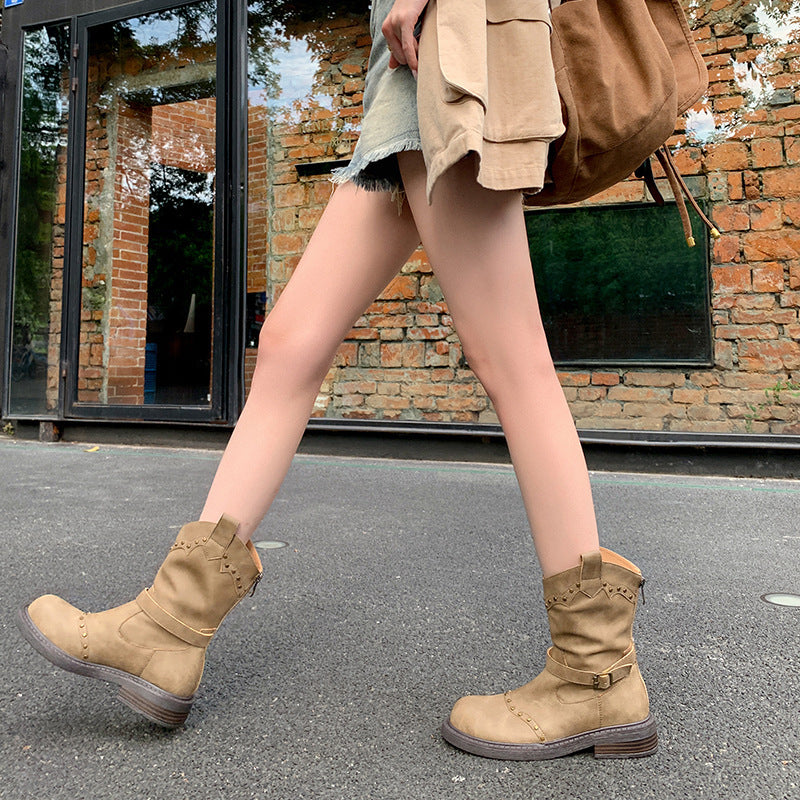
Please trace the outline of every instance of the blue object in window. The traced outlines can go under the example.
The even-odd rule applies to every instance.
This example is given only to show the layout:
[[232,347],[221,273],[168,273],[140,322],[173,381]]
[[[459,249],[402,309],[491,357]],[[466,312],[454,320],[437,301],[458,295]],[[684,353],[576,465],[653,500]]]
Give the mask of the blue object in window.
[[156,402],[156,380],[157,358],[157,343],[147,343],[145,346],[145,362],[144,385],[144,404],[151,404]]

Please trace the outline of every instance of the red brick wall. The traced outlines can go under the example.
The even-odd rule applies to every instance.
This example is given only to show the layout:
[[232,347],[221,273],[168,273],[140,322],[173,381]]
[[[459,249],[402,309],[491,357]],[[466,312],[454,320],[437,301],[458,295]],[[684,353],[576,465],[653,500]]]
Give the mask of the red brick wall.
[[[710,70],[708,105],[719,126],[730,126],[729,135],[704,143],[687,137],[684,119],[670,141],[685,177],[711,201],[714,218],[724,234],[713,246],[711,274],[714,348],[714,365],[706,369],[613,368],[563,370],[560,375],[578,427],[650,430],[800,432],[800,398],[785,386],[800,381],[800,141],[800,44],[780,45],[756,29],[750,7],[737,0],[686,3],[699,44]],[[368,310],[340,348],[315,405],[315,416],[475,421],[496,421],[484,392],[464,363],[444,302],[423,252],[419,250],[390,288]],[[271,127],[274,211],[270,214],[265,283],[260,280],[264,237],[258,238],[259,256],[252,250],[248,286],[265,286],[274,301],[298,259],[331,189],[324,178],[298,178],[296,163],[347,156],[355,139],[348,122],[358,119],[368,47],[367,22],[344,19],[315,35],[319,68],[316,82],[334,93],[333,113],[308,106],[297,121]],[[752,63],[764,51],[768,57],[760,69],[778,93],[769,104],[753,104],[737,80],[735,64]],[[592,203],[646,200],[643,184],[632,179],[593,199]],[[251,201],[258,195],[251,182]]]

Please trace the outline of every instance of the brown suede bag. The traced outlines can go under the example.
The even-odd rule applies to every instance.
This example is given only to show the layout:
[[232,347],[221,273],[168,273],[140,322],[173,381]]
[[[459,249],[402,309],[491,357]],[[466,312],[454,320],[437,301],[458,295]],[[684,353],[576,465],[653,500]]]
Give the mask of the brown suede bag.
[[[526,204],[536,206],[573,203],[585,199],[628,177],[653,155],[674,131],[677,117],[698,100],[706,90],[708,82],[707,68],[695,45],[679,0],[565,0],[552,11],[551,48],[566,133],[550,144],[548,169],[551,180],[539,193],[524,196]],[[667,159],[662,153],[659,158],[663,165]]]

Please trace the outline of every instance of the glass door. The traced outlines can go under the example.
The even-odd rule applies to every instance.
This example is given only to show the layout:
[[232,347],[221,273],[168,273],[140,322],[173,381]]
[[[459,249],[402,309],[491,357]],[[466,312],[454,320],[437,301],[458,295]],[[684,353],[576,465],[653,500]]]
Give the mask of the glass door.
[[8,411],[15,416],[56,416],[59,410],[60,363],[66,191],[66,176],[70,83],[70,35],[69,24],[42,25],[24,32],[17,210]]
[[223,407],[222,350],[229,318],[222,307],[225,294],[217,238],[217,0],[202,0],[186,5],[153,9],[154,3],[139,4],[147,13],[115,19],[108,11],[78,20],[79,89],[76,103],[78,132],[73,171],[74,186],[79,187],[72,215],[73,312],[75,317],[68,383],[69,412],[72,416],[156,419],[219,419]]

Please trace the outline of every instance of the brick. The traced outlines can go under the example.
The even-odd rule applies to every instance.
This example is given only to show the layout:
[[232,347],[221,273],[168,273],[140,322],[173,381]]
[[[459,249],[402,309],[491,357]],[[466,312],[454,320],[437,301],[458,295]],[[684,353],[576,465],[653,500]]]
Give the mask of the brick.
[[625,375],[625,385],[642,386],[673,387],[683,386],[686,381],[686,377],[684,373],[665,372],[630,372]]
[[424,343],[417,342],[415,343],[409,343],[405,344],[402,355],[402,367],[421,367],[425,365],[425,359],[426,353]]
[[773,113],[776,119],[793,120],[800,119],[800,104],[796,105],[792,105],[784,108],[775,109]]
[[379,296],[380,299],[412,299],[417,296],[418,286],[418,279],[414,277],[406,275],[397,275],[389,284]]
[[405,337],[405,331],[401,328],[388,328],[384,327],[379,329],[379,336],[382,341],[402,341]]
[[784,286],[784,269],[782,264],[778,263],[767,263],[753,267],[752,280],[754,292],[781,292]]
[[672,394],[672,399],[674,403],[691,404],[703,404],[706,400],[706,392],[701,389],[676,388]]
[[729,199],[734,201],[744,199],[744,194],[743,177],[741,172],[730,172],[727,174],[728,192]]
[[276,207],[303,206],[306,202],[306,185],[299,183],[291,185],[274,186],[274,199]]
[[742,142],[726,141],[710,147],[705,159],[705,167],[709,170],[741,170],[748,168],[748,156],[747,145]]
[[447,337],[453,331],[449,328],[441,326],[437,327],[409,327],[407,331],[407,337],[412,340],[423,340],[442,339]]
[[575,387],[582,386],[588,386],[590,382],[590,374],[588,373],[558,372],[558,378],[562,386],[571,386]]
[[340,381],[333,386],[333,394],[374,394],[377,390],[377,383],[374,381]]
[[781,307],[796,307],[800,306],[800,291],[790,291],[788,292],[783,292],[780,297],[780,303]]
[[770,196],[782,198],[789,198],[800,197],[800,167],[784,167],[784,168],[772,170],[767,170],[762,173],[762,177],[765,196]]
[[399,367],[403,366],[402,358],[404,345],[401,343],[385,343],[380,345],[380,362],[383,367]]
[[719,267],[711,267],[713,290],[715,293],[720,292],[732,293],[741,292],[748,292],[751,290],[750,271],[749,267],[743,266],[723,266]]
[[620,375],[612,372],[593,372],[591,375],[591,382],[593,385],[608,386],[613,386],[620,383]]
[[720,205],[714,207],[712,214],[712,218],[721,231],[746,230],[750,229],[750,216],[744,207],[732,205]]
[[360,328],[354,328],[347,334],[346,339],[365,340],[374,340],[379,338],[379,333],[376,329]]
[[743,250],[746,261],[771,261],[785,259],[794,259],[800,257],[800,231],[754,231],[742,234]]
[[739,324],[757,324],[766,323],[785,324],[797,321],[797,311],[790,309],[782,309],[775,307],[767,310],[732,309],[731,318],[734,323]]
[[751,165],[756,168],[773,167],[780,166],[783,162],[783,147],[780,139],[757,139],[751,143]]
[[686,410],[686,415],[689,420],[702,420],[704,421],[724,419],[725,415],[723,409],[718,406],[708,405],[701,405],[697,406],[689,406]]
[[776,371],[782,369],[795,369],[800,367],[800,344],[793,341],[766,342],[749,340],[740,342],[739,347],[739,363],[745,370],[760,371]]
[[690,383],[703,387],[718,386],[720,382],[718,374],[711,371],[700,371],[689,374],[689,379]]
[[733,345],[730,341],[720,340],[719,339],[713,342],[713,361],[716,367],[720,369],[734,369],[734,354]]
[[475,397],[444,397],[439,400],[436,407],[441,411],[481,411],[486,408],[487,402],[485,398]]
[[776,381],[776,377],[770,374],[737,372],[735,373],[724,373],[720,376],[722,385],[728,388],[751,389],[758,389],[762,390],[775,385]]
[[714,241],[713,252],[715,261],[719,263],[732,262],[737,262],[741,260],[740,255],[740,242],[738,236],[734,235],[723,235]]
[[723,325],[717,326],[714,331],[715,336],[720,339],[729,339],[733,340],[744,339],[776,339],[778,336],[778,330],[776,326],[772,324],[765,324],[761,325]]
[[448,386],[441,383],[413,382],[415,383],[403,383],[400,387],[400,393],[405,396],[418,397],[436,396],[441,397],[448,395]]
[[666,388],[629,387],[619,385],[609,388],[608,393],[608,399],[613,401],[650,402],[656,402],[668,400],[670,396],[670,390]]
[[369,326],[375,328],[387,327],[388,328],[394,328],[398,327],[402,328],[410,326],[414,321],[414,317],[410,314],[392,314],[388,315],[376,314],[366,314],[366,321]]
[[783,224],[783,204],[777,201],[762,201],[749,204],[750,226],[755,230],[776,230],[781,228]]
[[758,404],[765,400],[765,396],[763,390],[738,389],[730,388],[722,388],[708,390],[708,403],[713,405],[726,404],[745,404],[749,403]]
[[366,397],[366,405],[371,408],[376,409],[408,409],[411,405],[410,399],[405,397],[396,397],[381,395],[371,395]]
[[734,296],[734,307],[741,309],[770,309],[775,307],[775,299],[769,295],[751,294],[749,295],[742,295]]
[[588,387],[584,387],[577,389],[577,395],[578,399],[586,401],[596,401],[604,399],[607,393],[607,388],[600,386],[590,386]]
[[[746,170],[742,173],[744,188],[744,192],[745,198],[752,200],[759,199],[761,195],[760,181],[759,179],[760,173],[750,170]],[[770,195],[771,191],[765,190],[765,195]]]

